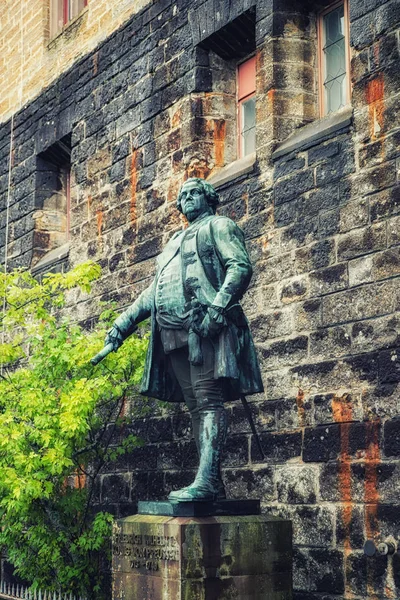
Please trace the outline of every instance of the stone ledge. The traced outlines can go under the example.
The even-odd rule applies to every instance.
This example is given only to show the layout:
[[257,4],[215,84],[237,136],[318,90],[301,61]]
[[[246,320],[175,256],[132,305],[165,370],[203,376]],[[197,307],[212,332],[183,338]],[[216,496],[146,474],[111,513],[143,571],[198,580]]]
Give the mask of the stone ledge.
[[241,176],[253,172],[256,161],[256,152],[235,161],[224,167],[217,173],[209,178],[207,182],[213,185],[216,189],[229,182]]
[[154,501],[138,501],[138,513],[144,515],[158,515],[178,517],[198,517],[217,516],[260,515],[260,500],[220,500],[218,501],[188,502]]
[[50,251],[35,264],[31,269],[32,275],[36,275],[48,269],[61,262],[67,258],[69,254],[70,244],[67,242],[61,246]]
[[352,123],[353,108],[349,106],[333,114],[304,126],[293,134],[277,147],[272,154],[272,159],[275,160],[291,152],[308,148],[319,143],[322,139],[330,136],[341,130],[349,127]]

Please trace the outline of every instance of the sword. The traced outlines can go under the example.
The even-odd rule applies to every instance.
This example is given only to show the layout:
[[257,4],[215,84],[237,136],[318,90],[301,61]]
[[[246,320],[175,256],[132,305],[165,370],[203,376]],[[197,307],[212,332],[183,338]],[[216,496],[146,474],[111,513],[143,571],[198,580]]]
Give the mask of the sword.
[[251,411],[250,407],[246,398],[244,395],[241,395],[241,399],[250,427],[255,438],[256,444],[259,451],[263,460],[265,460],[265,456],[263,450],[259,436],[257,432]]

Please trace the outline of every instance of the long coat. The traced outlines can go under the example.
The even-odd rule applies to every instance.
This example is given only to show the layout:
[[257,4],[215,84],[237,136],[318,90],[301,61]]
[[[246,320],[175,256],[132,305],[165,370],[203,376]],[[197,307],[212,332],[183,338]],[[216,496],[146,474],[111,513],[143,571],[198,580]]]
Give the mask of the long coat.
[[227,326],[223,328],[214,344],[215,351],[214,378],[224,378],[227,385],[226,400],[236,399],[243,395],[249,395],[264,391],[255,348],[246,318],[241,307],[238,303],[248,286],[252,275],[252,267],[245,245],[243,232],[232,220],[226,217],[212,215],[192,224],[185,230],[174,235],[158,258],[156,274],[152,284],[144,290],[135,302],[117,318],[116,324],[126,339],[134,330],[136,325],[151,315],[151,335],[140,392],[147,396],[174,402],[183,400],[182,393],[172,370],[168,355],[164,353],[156,318],[155,292],[159,274],[180,249],[185,257],[183,246],[191,238],[191,273],[197,274],[200,281],[204,281],[208,284],[202,287],[202,293],[206,295],[206,304],[214,303],[226,309]]

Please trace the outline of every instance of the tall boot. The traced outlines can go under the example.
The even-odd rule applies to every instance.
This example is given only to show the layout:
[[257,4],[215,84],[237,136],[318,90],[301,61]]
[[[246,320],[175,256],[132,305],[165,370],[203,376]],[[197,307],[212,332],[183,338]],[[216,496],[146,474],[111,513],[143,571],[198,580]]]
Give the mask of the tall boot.
[[169,495],[169,499],[175,501],[211,501],[216,500],[223,486],[220,469],[222,453],[226,437],[227,429],[227,422],[226,411],[221,403],[216,406],[206,406],[199,410],[199,420],[198,435],[194,424],[194,433],[200,456],[200,464],[194,482],[189,486],[180,490],[173,492]]

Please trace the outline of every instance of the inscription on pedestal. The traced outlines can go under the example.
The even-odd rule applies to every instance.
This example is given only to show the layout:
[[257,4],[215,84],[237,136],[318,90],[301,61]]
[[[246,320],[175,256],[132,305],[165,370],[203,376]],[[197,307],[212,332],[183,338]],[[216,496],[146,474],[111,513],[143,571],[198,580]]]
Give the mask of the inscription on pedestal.
[[133,534],[115,533],[113,537],[113,554],[117,557],[123,557],[129,560],[131,570],[140,569],[145,569],[149,571],[156,571],[160,570],[160,561],[179,561],[179,554],[178,541],[176,536],[153,535],[139,534],[131,533]]

